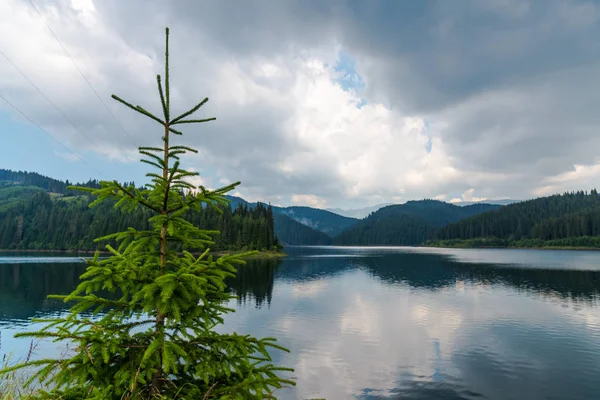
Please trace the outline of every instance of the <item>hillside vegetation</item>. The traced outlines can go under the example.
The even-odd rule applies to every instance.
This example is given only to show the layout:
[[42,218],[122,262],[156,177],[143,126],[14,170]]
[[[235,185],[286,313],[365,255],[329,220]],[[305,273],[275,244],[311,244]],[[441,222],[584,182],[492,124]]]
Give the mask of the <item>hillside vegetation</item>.
[[333,240],[333,244],[338,245],[419,245],[432,237],[437,229],[455,221],[488,211],[498,209],[500,205],[477,204],[461,207],[435,200],[424,200],[420,201],[410,201],[404,204],[384,207],[344,231]]
[[310,227],[316,230],[323,232],[329,236],[334,237],[338,235],[343,231],[358,222],[358,219],[345,217],[325,210],[310,207],[300,206],[292,206],[283,208],[279,207],[274,208],[275,213],[284,214],[302,224]]
[[[0,170],[0,202],[0,249],[93,250],[104,246],[92,243],[92,238],[132,226],[139,227],[145,220],[145,216],[120,215],[107,205],[103,208],[88,210],[89,198],[66,188],[70,182],[64,182],[35,173],[6,170]],[[230,207],[217,222],[211,210],[207,210],[192,219],[208,229],[219,229],[221,233],[214,247],[215,251],[269,247],[280,242],[275,238],[281,235],[283,243],[291,245],[331,245],[331,237],[322,231],[338,232],[358,220],[339,216],[330,212],[306,207],[271,207],[270,215],[263,215],[265,221],[255,223],[269,226],[267,238],[252,240],[253,232],[264,230],[264,226],[251,228],[255,214],[252,210],[269,208],[261,203],[250,203],[236,196],[225,196],[231,201]],[[99,187],[98,181],[90,180],[80,186]],[[238,218],[246,219],[247,228],[243,228]],[[31,202],[35,194],[47,193]],[[86,230],[85,223],[90,224],[90,229]],[[258,210],[258,215],[262,215],[263,211]]]
[[594,238],[600,236],[600,198],[596,190],[589,192],[581,191],[539,198],[506,206],[494,211],[481,214],[450,224],[436,232],[434,241],[428,244],[453,245],[502,245],[518,245],[541,246],[547,245],[558,246],[579,246],[588,247],[592,245],[600,247],[600,241]]
[[13,182],[0,181],[0,212],[5,211],[25,200],[32,198],[37,193],[45,191],[43,189],[33,186],[24,186],[12,183]]
[[[132,213],[124,213],[114,207],[109,201],[89,209],[91,199],[88,195],[72,196],[52,196],[42,189],[15,186],[0,188],[0,199],[20,193],[11,203],[0,206],[0,249],[45,250],[89,250],[104,249],[105,243],[93,243],[95,238],[132,227],[138,229],[149,229],[150,211],[140,209]],[[211,208],[206,208],[199,212],[189,212],[186,216],[190,222],[205,229],[220,230],[211,249],[215,251],[245,249],[278,249],[279,243],[274,233],[273,214],[269,207],[260,204],[249,210],[247,206],[240,205],[234,211],[229,207],[222,207],[222,214]]]
[[286,245],[332,245],[332,238],[323,232],[316,230],[299,222],[284,214],[274,213],[274,221],[275,233],[281,244]]
[[[284,218],[278,220],[285,224],[285,231],[292,235],[287,237],[294,242],[289,244],[299,245],[314,241],[314,233],[310,230],[306,230],[301,226],[305,226],[317,231],[323,232],[330,238],[337,235],[347,228],[353,225],[360,220],[353,218],[345,217],[326,210],[302,206],[293,206],[285,207],[271,206],[275,214],[285,215],[302,225],[291,224]],[[231,202],[232,208],[236,208],[238,204],[247,204],[250,208],[255,206],[258,203],[250,203],[239,197],[233,196],[226,196]],[[303,233],[309,235],[304,238]],[[284,231],[283,225],[281,230]],[[298,227],[297,231],[294,227]]]
[[[0,169],[0,181],[4,183],[4,185],[14,185],[16,182],[22,186],[41,188],[49,192],[63,194],[67,192],[67,188],[70,184],[69,181],[65,182],[51,178],[45,176],[34,172],[16,171],[4,169]],[[1,183],[0,187],[4,186]]]
[[[502,206],[480,203],[464,206],[458,206],[434,200],[410,201],[404,204],[383,207],[361,220],[341,216],[326,210],[295,206],[287,207],[267,206],[260,203],[250,203],[239,197],[228,196],[232,205],[221,215],[207,209],[190,218],[199,226],[222,230],[214,247],[217,251],[250,248],[271,248],[279,244],[292,245],[421,245],[451,247],[600,247],[600,198],[596,190],[555,195]],[[34,173],[0,170],[0,234],[0,249],[21,249],[90,250],[104,246],[91,243],[92,238],[130,226],[141,227],[147,216],[137,215],[120,216],[111,206],[88,210],[89,197],[68,191],[66,183]],[[97,188],[98,181],[91,180],[82,185]]]

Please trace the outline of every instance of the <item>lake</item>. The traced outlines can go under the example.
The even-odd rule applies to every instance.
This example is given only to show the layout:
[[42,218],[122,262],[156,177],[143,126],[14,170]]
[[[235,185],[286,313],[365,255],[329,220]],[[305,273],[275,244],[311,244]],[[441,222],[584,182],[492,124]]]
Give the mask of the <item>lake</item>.
[[[283,399],[322,397],[329,399],[584,399],[600,397],[600,252],[582,251],[467,249],[299,247],[285,249],[289,256],[281,261],[256,260],[241,268],[238,277],[228,284],[240,297],[231,304],[238,311],[228,316],[221,330],[252,334],[259,337],[274,336],[292,353],[273,352],[277,364],[295,368],[296,388],[276,393]],[[36,328],[28,321],[32,317],[57,315],[65,311],[64,303],[46,300],[47,293],[67,293],[75,286],[84,266],[72,257],[46,257],[6,254],[0,256],[0,308],[1,354],[10,352],[23,358],[31,343],[25,339],[13,339],[13,333]],[[39,343],[35,356],[57,355],[61,350],[51,343]]]

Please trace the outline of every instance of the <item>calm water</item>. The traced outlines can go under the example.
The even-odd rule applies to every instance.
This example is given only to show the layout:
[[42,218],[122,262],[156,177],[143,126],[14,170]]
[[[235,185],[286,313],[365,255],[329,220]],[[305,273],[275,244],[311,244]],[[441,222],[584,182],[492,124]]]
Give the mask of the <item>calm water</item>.
[[[238,277],[229,286],[241,296],[233,305],[238,311],[228,317],[223,330],[278,337],[283,345],[291,349],[291,354],[274,353],[277,363],[295,368],[296,390],[278,392],[282,399],[321,397],[329,399],[600,399],[600,252],[513,250],[450,250],[406,248],[290,248],[284,262],[256,261],[242,268]],[[31,329],[30,318],[64,313],[64,304],[44,299],[48,293],[66,293],[74,287],[84,267],[73,258],[38,258],[9,255],[0,258],[0,328],[2,335],[0,354],[8,352],[23,356],[29,347],[29,341],[11,338],[15,332]],[[54,345],[41,343],[36,349],[36,356],[60,353]]]

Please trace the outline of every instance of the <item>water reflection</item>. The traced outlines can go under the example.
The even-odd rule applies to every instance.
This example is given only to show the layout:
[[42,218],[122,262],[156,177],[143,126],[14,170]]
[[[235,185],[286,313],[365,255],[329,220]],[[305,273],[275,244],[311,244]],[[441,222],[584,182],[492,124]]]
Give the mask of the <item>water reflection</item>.
[[[304,249],[299,253],[292,253],[275,271],[272,303],[268,312],[242,309],[227,321],[228,328],[260,335],[271,335],[281,338],[282,344],[293,350],[290,355],[276,353],[276,362],[295,368],[299,386],[293,391],[280,393],[283,399],[318,397],[376,399],[452,399],[591,398],[600,391],[600,384],[596,378],[600,371],[600,313],[597,306],[600,273],[589,269],[573,271],[558,269],[518,268],[512,263],[503,264],[462,262],[447,254],[425,254],[421,252],[372,252],[364,256],[314,257],[325,250],[312,249],[313,254]],[[540,252],[537,260],[541,265],[548,253]]]
[[[389,284],[407,285],[414,288],[432,290],[439,290],[466,283],[485,285],[502,284],[530,294],[554,296],[565,299],[585,301],[597,301],[600,290],[600,270],[578,270],[535,268],[525,268],[520,266],[499,264],[492,262],[478,264],[455,261],[446,255],[405,252],[390,253],[387,252],[360,258],[349,257],[345,260],[330,257],[316,258],[297,254],[286,261],[276,274],[276,279],[295,281],[305,281],[338,275],[353,269],[363,269],[373,276]],[[599,262],[600,254],[596,254]],[[550,255],[540,251],[544,255]]]
[[[426,254],[410,252],[391,253],[386,252],[359,257],[355,254],[339,254],[335,257],[320,250],[296,248],[292,250],[289,258],[284,260],[250,260],[246,265],[238,267],[238,276],[227,280],[229,290],[239,297],[238,304],[242,305],[251,302],[257,307],[271,304],[275,280],[295,283],[326,279],[359,269],[388,284],[406,285],[415,289],[438,290],[459,286],[466,283],[484,285],[507,285],[517,291],[533,295],[541,295],[577,301],[597,302],[600,291],[600,271],[532,268],[523,268],[512,265],[480,264],[455,261],[443,254]],[[16,258],[0,258],[0,319],[26,319],[45,311],[61,311],[67,308],[63,302],[46,299],[48,294],[67,294],[77,285],[80,274],[84,272],[86,266],[72,258],[60,258],[50,263],[51,258],[28,260],[24,263],[15,263]]]
[[272,299],[272,295],[274,283],[274,275],[276,270],[282,261],[271,259],[266,260],[252,260],[245,265],[236,267],[238,270],[236,278],[228,278],[226,282],[229,290],[235,294],[238,298],[238,305],[244,305],[253,302],[258,309],[266,303],[270,306]]
[[[237,278],[228,280],[228,289],[240,297],[230,305],[238,311],[228,316],[222,330],[248,333],[261,337],[275,335],[292,353],[274,353],[276,363],[295,368],[296,390],[277,393],[283,399],[325,397],[329,399],[346,398],[375,399],[452,399],[593,398],[600,390],[600,310],[597,303],[600,290],[600,271],[592,269],[594,258],[600,265],[600,254],[569,253],[571,257],[562,264],[549,252],[530,252],[525,255],[532,263],[518,267],[518,252],[503,258],[501,253],[428,252],[421,249],[290,249],[285,260],[253,260],[240,268]],[[0,264],[0,325],[4,320],[3,339],[15,323],[31,316],[60,311],[65,305],[46,301],[47,293],[68,293],[76,284],[84,264]],[[585,268],[568,269],[577,262],[577,257],[584,257]],[[473,262],[483,254],[495,255],[486,262]]]
[[26,320],[32,317],[64,310],[69,307],[63,301],[47,299],[48,294],[68,294],[77,286],[80,275],[85,271],[85,266],[82,262],[77,263],[70,259],[68,263],[36,263],[30,262],[26,263],[0,264],[0,325],[4,321]]

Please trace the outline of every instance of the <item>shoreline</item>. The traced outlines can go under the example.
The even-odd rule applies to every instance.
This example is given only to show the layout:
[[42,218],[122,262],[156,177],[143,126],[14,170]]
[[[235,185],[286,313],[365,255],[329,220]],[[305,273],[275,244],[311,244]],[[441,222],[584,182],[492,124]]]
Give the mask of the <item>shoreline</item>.
[[[256,254],[248,256],[244,258],[245,260],[252,259],[269,259],[282,258],[287,256],[287,254],[281,251],[272,251],[260,251]],[[226,251],[211,252],[208,254],[215,257],[219,257],[225,255],[234,255],[243,253],[248,251],[247,250],[243,251],[239,250],[234,251],[230,251],[224,250]]]
[[[55,250],[33,249],[0,249],[0,253],[49,253],[58,254],[81,255],[91,255],[95,254],[96,250]],[[288,255],[282,251],[273,251],[269,250],[267,251],[260,251],[256,254],[245,257],[244,260],[255,259],[273,259],[286,257]],[[219,257],[225,255],[234,255],[250,251],[248,250],[222,250],[224,251],[209,252],[209,254],[215,257]],[[101,254],[111,254],[109,251],[103,250],[97,250]],[[195,255],[200,255],[202,252],[196,252]]]
[[600,251],[600,247],[569,246],[540,246],[536,247],[534,246],[530,247],[520,246],[455,246],[447,245],[449,246],[437,245],[422,245],[421,247],[431,248],[450,249],[512,249],[535,250],[562,250],[585,251]]

